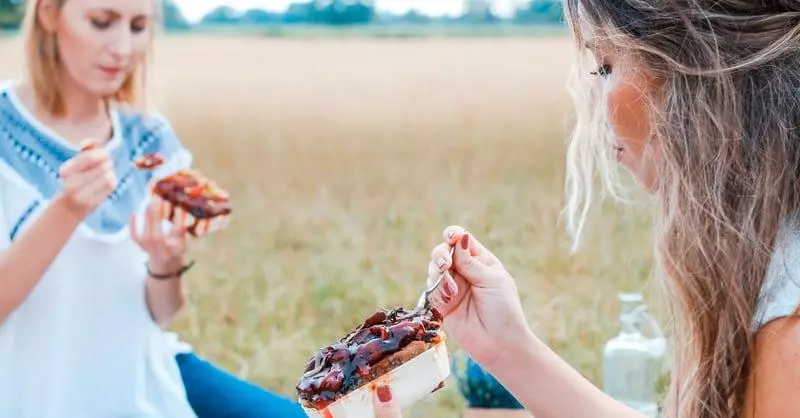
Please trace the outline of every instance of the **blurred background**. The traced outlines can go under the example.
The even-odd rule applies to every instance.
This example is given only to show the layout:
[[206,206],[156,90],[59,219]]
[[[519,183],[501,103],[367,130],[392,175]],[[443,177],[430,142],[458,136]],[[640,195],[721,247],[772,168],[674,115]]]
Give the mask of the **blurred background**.
[[[172,328],[202,354],[235,373],[291,397],[307,360],[317,349],[343,336],[379,307],[413,305],[423,288],[431,249],[442,240],[442,229],[451,224],[465,225],[504,262],[518,282],[528,319],[538,335],[589,379],[600,385],[603,343],[619,331],[619,291],[642,291],[659,318],[662,298],[650,281],[652,262],[649,200],[641,195],[626,207],[607,201],[591,214],[586,246],[579,254],[569,254],[570,242],[562,221],[565,143],[573,115],[564,84],[574,49],[563,21],[560,0],[509,1],[469,0],[282,1],[278,0],[167,0],[163,5],[164,30],[156,44],[153,78],[158,109],[169,118],[182,141],[195,152],[196,167],[215,178],[232,193],[235,214],[229,229],[194,243],[192,253],[199,263],[188,278],[191,300]],[[20,74],[21,46],[17,37],[22,1],[0,0],[0,79]],[[465,406],[455,384],[449,384],[408,411],[408,417],[458,417]]]

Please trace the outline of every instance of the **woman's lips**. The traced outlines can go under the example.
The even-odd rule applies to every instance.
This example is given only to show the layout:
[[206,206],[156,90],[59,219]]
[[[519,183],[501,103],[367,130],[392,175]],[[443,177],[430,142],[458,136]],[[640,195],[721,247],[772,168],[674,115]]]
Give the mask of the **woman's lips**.
[[118,74],[122,72],[122,69],[117,67],[100,67],[100,70],[106,75],[110,77],[114,77],[118,75]]

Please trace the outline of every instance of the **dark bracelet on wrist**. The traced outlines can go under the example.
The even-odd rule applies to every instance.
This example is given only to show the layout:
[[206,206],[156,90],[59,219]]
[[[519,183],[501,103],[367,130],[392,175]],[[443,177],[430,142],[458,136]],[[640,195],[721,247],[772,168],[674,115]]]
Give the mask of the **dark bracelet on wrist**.
[[195,261],[190,261],[190,262],[177,271],[173,273],[167,274],[156,274],[151,271],[149,265],[146,264],[147,272],[149,276],[157,280],[166,280],[174,278],[179,278],[190,269],[195,265]]

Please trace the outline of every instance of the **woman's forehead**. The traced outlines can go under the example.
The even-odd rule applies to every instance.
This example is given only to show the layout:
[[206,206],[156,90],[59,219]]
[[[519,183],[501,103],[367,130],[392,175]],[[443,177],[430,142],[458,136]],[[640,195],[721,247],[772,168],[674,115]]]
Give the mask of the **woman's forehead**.
[[71,3],[81,9],[89,10],[108,11],[123,15],[128,15],[151,14],[154,8],[154,0],[70,0],[65,3]]

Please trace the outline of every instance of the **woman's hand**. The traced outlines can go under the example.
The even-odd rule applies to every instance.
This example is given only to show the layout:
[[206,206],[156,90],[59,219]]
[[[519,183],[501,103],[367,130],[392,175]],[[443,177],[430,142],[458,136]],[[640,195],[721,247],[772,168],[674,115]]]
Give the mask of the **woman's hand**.
[[[187,232],[184,228],[173,225],[169,232],[164,232],[162,226],[162,220],[159,213],[160,205],[156,202],[152,202],[148,205],[145,215],[145,224],[142,232],[138,232],[136,217],[131,217],[130,231],[132,239],[148,254],[148,265],[151,275],[166,276],[179,273],[183,268],[188,248]],[[148,308],[153,319],[159,326],[166,328],[176,314],[184,305],[187,292],[183,280],[177,276],[167,280],[157,280],[151,277],[146,281],[146,299]]]
[[[493,361],[502,361],[509,349],[529,341],[530,331],[527,325],[514,280],[500,261],[463,227],[451,226],[444,231],[445,242],[434,248],[429,266],[428,286],[433,284],[444,271],[446,275],[445,281],[438,289],[434,300],[444,316],[444,328],[456,339],[465,352],[484,366],[490,366]],[[449,249],[453,246],[457,247],[451,260]]]
[[[432,285],[444,271],[445,280],[433,296],[433,302],[444,316],[445,329],[473,359],[490,369],[494,361],[498,370],[529,369],[535,359],[525,357],[519,348],[530,344],[532,335],[527,325],[514,281],[501,262],[463,227],[451,226],[444,231],[445,242],[435,247],[431,254],[432,259],[429,265],[428,286]],[[378,387],[374,394],[375,418],[402,418],[400,410],[394,402],[388,387]],[[455,250],[451,259],[450,249],[454,246]]]
[[402,418],[401,408],[394,402],[391,391],[388,385],[384,385],[377,387],[373,394],[373,399],[375,418]]
[[64,186],[59,198],[70,212],[82,219],[96,209],[115,189],[117,185],[117,179],[109,153],[105,149],[97,147],[93,141],[87,140],[82,145],[82,151],[60,167],[59,173]]
[[141,233],[138,229],[135,216],[131,217],[130,231],[133,241],[143,249],[148,255],[148,265],[152,273],[159,275],[164,275],[179,271],[183,267],[188,249],[188,243],[187,232],[185,228],[173,225],[170,231],[164,232],[162,226],[162,220],[159,213],[160,208],[158,203],[154,201],[148,205],[145,215],[145,224]]

